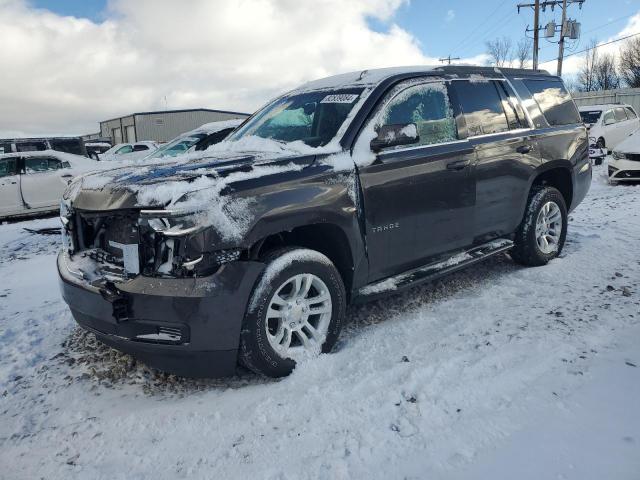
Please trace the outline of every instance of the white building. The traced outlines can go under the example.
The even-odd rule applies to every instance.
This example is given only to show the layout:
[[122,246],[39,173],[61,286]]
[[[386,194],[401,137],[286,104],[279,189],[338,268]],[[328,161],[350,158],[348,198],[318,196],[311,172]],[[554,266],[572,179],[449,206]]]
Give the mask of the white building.
[[218,121],[245,118],[250,114],[229,111],[206,109],[189,109],[162,111],[133,113],[129,115],[100,122],[100,137],[111,139],[112,144],[149,140],[161,142],[166,142],[185,132],[193,129],[203,124]]

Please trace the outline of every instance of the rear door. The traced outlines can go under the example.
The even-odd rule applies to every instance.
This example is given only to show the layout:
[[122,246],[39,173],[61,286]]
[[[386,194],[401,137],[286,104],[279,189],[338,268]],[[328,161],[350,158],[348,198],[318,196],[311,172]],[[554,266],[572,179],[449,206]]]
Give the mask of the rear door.
[[26,204],[33,209],[45,209],[55,207],[59,205],[63,193],[68,183],[72,177],[69,164],[53,157],[41,156],[35,156],[24,158],[24,170],[21,180],[21,184],[22,196]]
[[24,208],[20,197],[20,180],[18,166],[18,157],[0,158],[0,217],[18,213]]
[[474,221],[474,243],[480,243],[509,234],[514,231],[521,220],[521,213],[519,207],[528,193],[528,183],[533,169],[541,163],[537,144],[534,134],[514,93],[504,81],[477,81],[460,80],[452,82],[457,102],[456,107],[461,111],[464,122],[464,128],[461,133],[475,149],[477,161],[473,169],[476,194]]
[[370,262],[370,282],[428,263],[434,258],[465,247],[471,243],[475,192],[470,170],[474,157],[474,152],[468,141],[458,139],[455,117],[449,100],[448,89],[444,82],[430,80],[420,84],[413,80],[394,87],[385,98],[379,115],[378,126],[415,124],[419,138],[412,144],[381,149],[372,164],[359,167],[359,176],[363,190],[368,254]]

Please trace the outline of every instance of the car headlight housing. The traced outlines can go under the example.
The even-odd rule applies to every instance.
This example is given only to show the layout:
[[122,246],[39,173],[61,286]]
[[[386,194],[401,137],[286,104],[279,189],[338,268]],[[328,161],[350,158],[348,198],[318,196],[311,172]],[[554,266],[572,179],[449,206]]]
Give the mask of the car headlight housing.
[[626,158],[626,154],[623,153],[618,151],[613,151],[612,153],[612,157],[617,160],[622,160]]
[[199,222],[199,218],[197,214],[191,211],[173,210],[142,210],[138,221],[140,237],[143,255],[143,275],[152,276],[188,277],[209,275],[215,273],[221,264],[239,259],[241,253],[241,249],[215,250],[212,246],[210,227]]

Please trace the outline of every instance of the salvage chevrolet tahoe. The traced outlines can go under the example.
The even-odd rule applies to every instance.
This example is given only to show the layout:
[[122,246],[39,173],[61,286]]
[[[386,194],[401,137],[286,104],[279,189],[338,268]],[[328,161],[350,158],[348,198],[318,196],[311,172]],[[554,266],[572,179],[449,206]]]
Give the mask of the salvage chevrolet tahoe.
[[77,322],[107,344],[134,355],[151,366],[184,376],[219,376],[233,374],[238,362],[258,373],[274,377],[288,375],[299,360],[330,351],[338,339],[348,303],[372,299],[426,282],[507,251],[521,265],[542,266],[561,253],[567,233],[568,213],[580,203],[589,189],[592,174],[588,156],[588,136],[575,104],[559,78],[542,71],[452,66],[435,68],[417,67],[371,70],[316,80],[283,95],[259,110],[220,144],[170,163],[121,168],[82,177],[68,187],[61,206],[64,246],[57,260],[63,296]]

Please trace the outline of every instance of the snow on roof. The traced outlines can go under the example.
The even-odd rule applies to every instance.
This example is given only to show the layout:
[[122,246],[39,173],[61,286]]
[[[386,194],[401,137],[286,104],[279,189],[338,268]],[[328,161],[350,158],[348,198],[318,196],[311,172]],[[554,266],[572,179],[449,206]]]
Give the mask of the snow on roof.
[[204,124],[190,131],[183,134],[183,136],[195,133],[203,132],[209,134],[215,133],[228,128],[234,128],[244,122],[245,118],[240,119],[236,119],[220,121],[212,122]]
[[342,87],[357,86],[367,86],[376,85],[388,78],[395,75],[407,73],[418,73],[434,71],[438,66],[423,66],[416,66],[394,67],[364,70],[346,73],[315,80],[306,83],[296,89],[301,91],[326,89]]
[[591,111],[602,110],[607,108],[622,107],[626,107],[630,105],[624,104],[596,104],[594,105],[587,105],[579,106],[579,111]]

